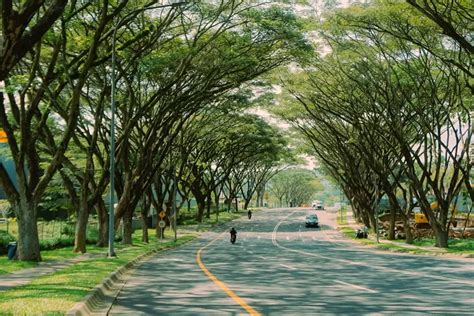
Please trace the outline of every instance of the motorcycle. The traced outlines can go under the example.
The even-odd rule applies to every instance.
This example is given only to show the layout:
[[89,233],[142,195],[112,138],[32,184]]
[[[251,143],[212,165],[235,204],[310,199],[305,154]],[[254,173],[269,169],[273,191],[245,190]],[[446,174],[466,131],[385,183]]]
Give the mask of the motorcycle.
[[237,231],[232,227],[230,231],[231,238],[230,241],[232,244],[235,244],[236,241]]
[[368,238],[368,229],[365,225],[364,227],[357,229],[356,234],[356,238],[360,239],[363,238]]

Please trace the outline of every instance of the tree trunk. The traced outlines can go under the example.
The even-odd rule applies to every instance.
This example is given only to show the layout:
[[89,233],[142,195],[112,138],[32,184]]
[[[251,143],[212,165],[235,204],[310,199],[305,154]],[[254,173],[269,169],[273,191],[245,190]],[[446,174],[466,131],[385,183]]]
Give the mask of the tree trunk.
[[244,206],[244,210],[247,210],[251,200],[251,198],[247,199],[249,200],[245,199]]
[[388,237],[389,240],[394,240],[395,238],[395,228],[396,210],[392,207],[390,207],[390,221]]
[[219,199],[219,195],[217,194],[215,194],[215,198],[216,212],[216,222],[218,222],[219,218],[220,206]]
[[448,231],[444,232],[445,231],[439,231],[436,235],[436,247],[444,248],[448,248]]
[[212,200],[211,194],[208,194],[206,198],[207,204],[207,209],[206,218],[208,218],[209,220],[211,212]]
[[101,247],[103,247],[107,246],[108,240],[108,214],[104,204],[103,200],[99,200],[96,206],[96,210],[98,215],[99,229],[99,235],[98,240],[96,246]]
[[148,228],[148,211],[144,209],[143,208],[141,212],[142,222],[142,242],[147,243],[149,243]]
[[436,234],[436,247],[444,248],[448,248],[448,235],[449,231],[448,230],[444,231],[445,230],[438,230]]
[[263,196],[264,194],[263,185],[259,185],[257,188],[256,193],[257,193],[256,202],[256,207],[262,207],[263,205]]
[[177,240],[177,210],[176,211],[176,215],[175,213],[173,217],[171,221],[170,219],[170,227],[172,228],[174,235],[174,242],[178,241]]
[[409,217],[403,217],[403,221],[405,237],[405,242],[408,244],[413,244],[414,240],[412,231],[409,220]]
[[202,201],[197,201],[198,207],[198,211],[196,216],[196,220],[201,223],[202,222],[204,213],[205,205]]
[[150,189],[147,194],[144,196],[141,210],[142,226],[142,242],[149,243],[148,226],[148,216],[151,203],[151,195],[152,193]]
[[88,218],[87,201],[84,206],[83,202],[77,213],[77,219],[75,229],[75,238],[73,252],[78,253],[86,253],[86,242],[87,228]]
[[127,245],[132,245],[132,241],[133,227],[132,228],[133,222],[133,213],[130,209],[125,212],[122,222],[123,224],[123,235],[122,244]]
[[37,222],[37,210],[34,203],[20,200],[20,203],[14,207],[18,222],[18,259],[21,261],[41,261],[41,258]]

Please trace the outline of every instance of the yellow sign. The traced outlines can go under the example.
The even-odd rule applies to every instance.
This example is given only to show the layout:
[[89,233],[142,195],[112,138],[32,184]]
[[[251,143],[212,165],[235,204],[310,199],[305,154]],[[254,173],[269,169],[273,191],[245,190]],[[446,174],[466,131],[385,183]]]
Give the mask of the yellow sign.
[[164,211],[161,211],[159,214],[160,218],[164,218],[166,214]]
[[0,143],[7,143],[8,141],[6,132],[2,129],[0,129]]

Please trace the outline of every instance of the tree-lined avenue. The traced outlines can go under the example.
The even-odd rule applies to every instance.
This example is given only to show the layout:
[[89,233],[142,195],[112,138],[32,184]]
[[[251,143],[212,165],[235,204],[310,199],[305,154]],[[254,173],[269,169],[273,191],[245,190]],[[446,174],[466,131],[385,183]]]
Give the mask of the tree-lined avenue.
[[225,226],[218,231],[206,233],[195,242],[155,257],[146,262],[132,275],[120,294],[111,310],[112,315],[130,312],[149,314],[212,315],[238,315],[248,313],[202,272],[195,259],[196,253],[211,242],[200,254],[203,263],[208,271],[253,309],[262,315],[319,314],[416,313],[432,313],[467,314],[473,309],[472,294],[474,275],[473,260],[386,253],[357,245],[343,238],[334,228],[335,211],[331,210],[318,212],[322,227],[318,229],[304,227],[304,216],[315,211],[307,209],[279,209],[256,213],[252,220],[241,219],[232,223],[238,231],[237,243],[231,246]]

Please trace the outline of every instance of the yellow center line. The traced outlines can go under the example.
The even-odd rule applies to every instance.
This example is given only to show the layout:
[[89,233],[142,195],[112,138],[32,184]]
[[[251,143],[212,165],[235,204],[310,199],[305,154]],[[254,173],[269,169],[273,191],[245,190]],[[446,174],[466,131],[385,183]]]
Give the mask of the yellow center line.
[[229,289],[225,283],[221,281],[206,268],[201,259],[202,251],[213,243],[218,240],[219,237],[209,243],[205,246],[199,249],[196,256],[196,260],[199,266],[206,275],[217,285],[231,298],[238,304],[244,308],[251,316],[260,316],[261,314],[254,309],[245,302],[245,300],[240,297],[234,292],[230,289]]

